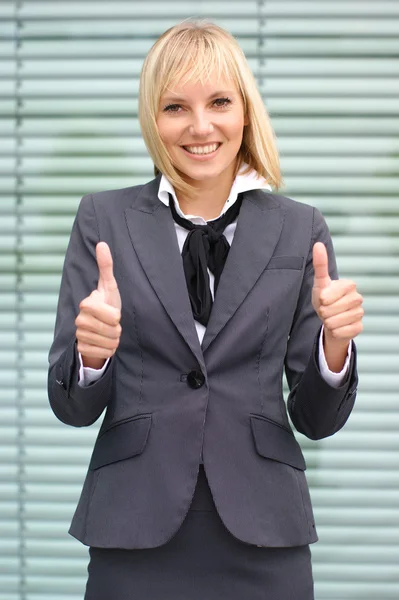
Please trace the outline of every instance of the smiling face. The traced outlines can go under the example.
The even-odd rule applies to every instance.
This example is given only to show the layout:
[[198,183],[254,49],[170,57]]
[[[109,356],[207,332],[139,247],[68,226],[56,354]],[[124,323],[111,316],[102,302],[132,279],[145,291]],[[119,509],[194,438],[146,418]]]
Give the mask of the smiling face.
[[246,122],[242,97],[234,81],[210,75],[205,82],[182,82],[164,92],[161,97],[156,121],[160,136],[168,152],[174,166],[186,182],[195,187],[201,187],[201,182],[208,182],[212,181],[216,184],[233,180],[236,164],[236,159],[242,142],[244,126]]

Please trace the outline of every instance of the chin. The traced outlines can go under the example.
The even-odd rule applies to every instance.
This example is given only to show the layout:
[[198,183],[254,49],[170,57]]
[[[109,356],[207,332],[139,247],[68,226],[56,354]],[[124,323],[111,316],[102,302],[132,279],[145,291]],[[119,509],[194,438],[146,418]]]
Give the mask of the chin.
[[211,171],[204,173],[203,171],[202,173],[195,171],[197,172],[191,172],[185,171],[187,172],[183,172],[183,176],[194,181],[205,181],[207,180],[216,178],[221,175],[222,172],[216,171]]
[[220,176],[228,169],[230,165],[220,166],[203,165],[199,165],[193,168],[192,166],[188,167],[185,165],[178,165],[177,168],[183,177],[196,181],[204,181],[216,178]]

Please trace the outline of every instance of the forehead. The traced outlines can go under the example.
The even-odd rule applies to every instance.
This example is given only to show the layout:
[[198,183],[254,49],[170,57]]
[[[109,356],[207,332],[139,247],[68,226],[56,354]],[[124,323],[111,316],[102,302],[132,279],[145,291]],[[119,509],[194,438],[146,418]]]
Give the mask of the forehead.
[[205,80],[193,80],[190,76],[182,77],[176,81],[171,81],[163,91],[162,96],[175,97],[206,98],[220,94],[231,94],[239,92],[236,82],[231,78],[223,76],[219,76],[215,73],[211,73]]

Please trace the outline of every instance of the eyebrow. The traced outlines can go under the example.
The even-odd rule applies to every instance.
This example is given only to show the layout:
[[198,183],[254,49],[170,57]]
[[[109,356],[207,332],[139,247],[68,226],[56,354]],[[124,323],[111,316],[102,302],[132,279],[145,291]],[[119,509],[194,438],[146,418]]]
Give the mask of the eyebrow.
[[[232,90],[221,90],[211,94],[208,98],[208,100],[210,100],[219,97],[226,96],[230,96],[235,94],[236,93]],[[185,102],[187,99],[183,97],[173,96],[168,96],[166,97],[161,97],[162,102],[165,103],[174,103]]]

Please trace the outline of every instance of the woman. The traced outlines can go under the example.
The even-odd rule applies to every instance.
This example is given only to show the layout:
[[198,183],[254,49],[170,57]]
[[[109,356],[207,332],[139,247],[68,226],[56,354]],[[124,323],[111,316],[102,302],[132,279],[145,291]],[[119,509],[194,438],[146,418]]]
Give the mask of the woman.
[[90,425],[106,410],[70,533],[91,548],[86,600],[221,600],[264,600],[313,599],[309,544],[317,540],[302,455],[290,428],[282,392],[282,376],[284,367],[290,388],[288,411],[295,427],[313,440],[331,435],[342,427],[353,408],[357,379],[353,338],[362,330],[362,300],[353,282],[338,280],[333,249],[326,224],[317,210],[270,192],[281,180],[272,128],[249,67],[234,38],[215,25],[186,22],[167,31],[153,46],[143,66],[140,89],[140,119],[144,139],[155,166],[156,178],[146,185],[84,196],[78,210],[65,260],[54,341],[50,354],[49,395],[54,413],[65,423],[76,426]]

